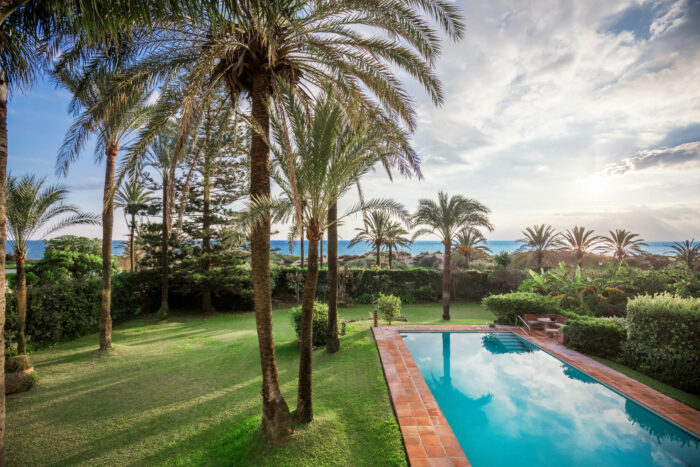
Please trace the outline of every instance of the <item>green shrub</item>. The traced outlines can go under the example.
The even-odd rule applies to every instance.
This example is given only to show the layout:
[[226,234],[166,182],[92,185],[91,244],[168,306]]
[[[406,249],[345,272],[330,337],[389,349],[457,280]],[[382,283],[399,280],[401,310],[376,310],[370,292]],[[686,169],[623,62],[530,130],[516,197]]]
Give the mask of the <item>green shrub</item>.
[[376,294],[363,293],[356,298],[356,302],[360,304],[373,304],[376,299]]
[[581,352],[606,358],[615,357],[619,355],[626,338],[627,332],[621,324],[613,320],[597,319],[575,319],[568,320],[564,329],[567,346]]
[[700,298],[681,298],[665,293],[654,296],[640,296],[630,300],[627,307],[628,311],[629,336],[625,351],[625,359],[627,364],[652,377],[676,387],[696,394],[700,392]]
[[401,299],[401,303],[407,305],[411,305],[416,303],[416,298],[412,295],[400,295],[399,298]]
[[6,357],[5,360],[5,373],[11,373],[18,372],[26,370],[33,366],[28,356],[26,355],[14,355],[16,356]]
[[[313,336],[312,341],[314,346],[324,346],[326,343],[328,319],[328,305],[315,300],[313,310],[313,323],[312,330]],[[290,311],[290,317],[298,339],[299,338],[301,322],[302,306],[295,306]],[[342,321],[339,316],[338,322]]]
[[515,292],[507,294],[493,295],[482,299],[482,305],[495,314],[497,318],[496,322],[503,324],[514,324],[517,317],[526,314],[561,314],[562,311],[556,300],[550,297],[528,292]]
[[377,310],[379,315],[391,325],[392,320],[400,316],[401,308],[401,298],[393,295],[386,295],[379,293],[377,304]]

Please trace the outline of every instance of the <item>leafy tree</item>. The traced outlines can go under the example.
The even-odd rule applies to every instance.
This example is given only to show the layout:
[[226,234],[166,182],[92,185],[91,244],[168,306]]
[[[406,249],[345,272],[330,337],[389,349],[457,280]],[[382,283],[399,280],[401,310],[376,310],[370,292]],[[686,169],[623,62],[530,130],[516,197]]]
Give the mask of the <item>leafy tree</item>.
[[[190,131],[188,123],[194,119],[202,93],[218,92],[218,86],[225,86],[233,98],[250,97],[251,108],[250,121],[254,131],[250,142],[251,198],[264,201],[270,197],[269,150],[265,143],[269,130],[268,106],[272,97],[279,94],[279,82],[285,82],[303,90],[331,85],[340,102],[347,107],[364,107],[365,112],[375,117],[377,126],[398,128],[391,115],[402,119],[411,131],[416,124],[410,96],[392,71],[392,67],[405,71],[423,85],[436,104],[442,102],[442,90],[431,68],[439,53],[439,35],[424,15],[436,20],[450,38],[461,38],[464,27],[455,7],[443,1],[425,0],[409,3],[362,0],[355,2],[299,2],[292,0],[218,1],[218,10],[206,15],[190,14],[187,21],[167,21],[156,31],[157,45],[150,44],[151,36],[134,45],[138,58],[134,64],[122,70],[120,92],[166,81],[165,99],[158,120],[144,133],[144,139],[157,134],[171,116],[181,114],[184,122],[181,133]],[[251,233],[251,255],[256,313],[263,380],[263,434],[270,441],[284,442],[290,432],[288,408],[280,391],[272,334],[270,283],[270,221],[261,221]],[[384,37],[359,33],[358,26],[385,33]],[[120,99],[112,99],[104,102],[105,109],[115,105]]]
[[682,242],[675,242],[670,246],[671,250],[668,253],[674,254],[675,257],[684,262],[691,271],[695,269],[695,263],[700,256],[700,242],[696,242],[692,239],[690,240],[686,240]]
[[68,131],[57,157],[57,173],[66,175],[70,165],[77,160],[85,144],[92,135],[98,135],[96,147],[96,158],[105,160],[105,175],[103,193],[102,226],[103,227],[102,246],[103,269],[102,274],[102,299],[99,323],[100,333],[100,350],[107,350],[111,345],[112,320],[111,315],[111,274],[112,240],[114,216],[115,167],[120,148],[129,142],[143,122],[146,115],[145,98],[144,94],[135,93],[122,96],[125,103],[106,115],[96,111],[96,106],[110,91],[110,83],[108,75],[100,74],[91,80],[85,76],[64,70],[57,70],[54,74],[55,80],[74,94],[70,108],[76,119]]
[[[8,231],[14,250],[14,255],[17,266],[17,287],[16,291],[18,316],[18,354],[26,354],[26,342],[24,333],[26,317],[26,256],[30,248],[29,239],[40,240],[54,232],[66,227],[77,224],[99,224],[98,217],[91,214],[83,213],[75,206],[65,202],[68,192],[64,187],[56,185],[45,185],[45,179],[38,179],[32,175],[17,178],[9,176],[7,180],[7,211]],[[69,214],[61,220],[56,219]]]
[[397,221],[394,221],[389,224],[384,240],[384,244],[388,250],[388,263],[390,271],[392,268],[393,251],[397,251],[401,247],[405,248],[410,246],[412,242],[409,236],[409,232],[405,229],[401,223]]
[[601,250],[606,253],[612,254],[616,259],[621,260],[627,257],[645,253],[643,247],[647,246],[643,239],[639,238],[639,235],[623,229],[616,229],[614,232],[609,230],[609,236],[602,237],[601,242]]
[[129,244],[128,244],[130,264],[130,270],[134,273],[136,265],[135,235],[138,227],[137,222],[137,217],[148,211],[149,203],[155,199],[152,195],[151,191],[147,189],[140,176],[134,175],[123,183],[115,195],[115,207],[123,209],[125,218],[128,216],[131,218],[127,222],[129,229]]
[[414,234],[414,239],[421,235],[430,234],[437,234],[444,246],[442,297],[443,313],[443,320],[450,320],[450,313],[449,306],[450,302],[451,266],[450,261],[453,240],[463,231],[467,229],[481,227],[494,230],[488,218],[490,211],[486,206],[475,200],[458,195],[449,198],[447,193],[439,191],[437,202],[429,199],[420,199],[417,211],[413,217],[413,224],[420,227]]
[[231,250],[227,250],[222,236],[225,232],[224,228],[230,221],[231,214],[230,205],[243,197],[247,189],[247,159],[242,150],[247,135],[238,119],[233,117],[230,108],[219,106],[215,108],[208,107],[198,137],[201,141],[200,150],[183,183],[189,187],[187,204],[185,210],[189,220],[183,223],[183,230],[194,240],[201,243],[194,245],[196,260],[191,265],[204,276],[204,287],[202,291],[202,311],[206,314],[211,312],[211,291],[206,279],[212,267],[225,260]]
[[147,165],[157,170],[160,176],[162,189],[161,202],[161,211],[162,215],[161,226],[161,259],[160,263],[161,275],[161,305],[158,311],[158,317],[163,320],[167,317],[169,310],[168,296],[169,254],[169,241],[171,233],[173,189],[177,162],[175,149],[176,139],[171,132],[164,132],[155,139],[147,151],[146,160]]
[[[76,280],[83,281],[95,274],[100,274],[102,269],[101,242],[100,238],[90,238],[71,235],[65,235],[44,241],[46,245],[43,257],[37,262],[33,264],[30,272],[28,267],[27,276],[28,284],[32,285],[29,280],[30,275],[36,276],[37,285],[43,285],[68,280]],[[119,271],[116,262],[112,261],[112,273]]]
[[387,235],[392,224],[391,216],[387,213],[382,211],[369,211],[364,217],[363,228],[355,228],[356,234],[354,238],[350,241],[348,246],[351,247],[359,243],[364,242],[369,244],[376,250],[376,266],[381,267],[381,256],[380,258],[381,249],[385,244]]
[[524,238],[517,241],[523,243],[520,249],[534,252],[536,260],[536,269],[541,269],[546,255],[548,251],[558,248],[560,244],[559,242],[558,235],[552,226],[542,224],[529,227],[522,231]]
[[504,268],[507,268],[512,262],[512,255],[506,251],[502,251],[495,255],[494,256],[494,262]]
[[559,244],[560,242],[560,249],[564,251],[570,251],[576,254],[577,264],[582,269],[582,261],[585,254],[590,252],[598,247],[602,239],[599,235],[598,237],[593,230],[589,230],[582,226],[580,227],[576,226],[572,229],[568,230],[560,235]]
[[477,252],[487,253],[492,251],[486,246],[486,240],[482,233],[477,228],[469,228],[460,232],[455,239],[455,247],[456,253],[463,257],[465,261],[465,266],[468,270],[470,262]]
[[54,251],[75,252],[85,254],[97,255],[99,256],[101,252],[101,240],[98,238],[93,238],[71,235],[62,235],[51,239],[45,240],[45,253]]
[[[369,171],[386,148],[382,141],[383,132],[376,126],[350,126],[340,104],[327,92],[317,98],[313,109],[309,112],[300,97],[291,86],[280,83],[281,93],[281,109],[273,113],[271,120],[272,139],[270,147],[275,161],[272,173],[274,179],[287,196],[274,206],[275,211],[288,218],[290,211],[290,200],[297,199],[299,203],[294,211],[302,217],[298,223],[306,226],[306,232],[309,243],[306,280],[304,286],[300,332],[299,392],[297,402],[297,416],[301,422],[307,423],[313,419],[312,390],[312,335],[313,309],[318,273],[318,243],[328,226],[328,212],[338,199],[352,187],[360,177]],[[251,218],[258,222],[270,207],[270,203],[263,204],[254,198],[251,203]],[[371,208],[393,211],[400,211],[402,207],[393,201],[373,200],[366,204]],[[362,205],[356,205],[340,216],[338,220],[362,210]]]

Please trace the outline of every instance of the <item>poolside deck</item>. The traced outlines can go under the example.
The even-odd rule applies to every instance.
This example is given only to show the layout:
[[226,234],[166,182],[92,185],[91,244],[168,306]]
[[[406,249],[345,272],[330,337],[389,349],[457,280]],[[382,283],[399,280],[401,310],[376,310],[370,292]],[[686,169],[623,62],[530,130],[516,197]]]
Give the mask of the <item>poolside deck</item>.
[[529,335],[518,328],[510,326],[499,326],[492,328],[485,326],[451,325],[397,325],[372,328],[393,405],[405,444],[409,462],[413,466],[465,466],[470,464],[400,335],[401,331],[487,331],[514,332],[524,338],[641,404],[664,416],[689,431],[700,436],[700,412],[693,409],[580,353],[567,348],[541,333],[535,332]]

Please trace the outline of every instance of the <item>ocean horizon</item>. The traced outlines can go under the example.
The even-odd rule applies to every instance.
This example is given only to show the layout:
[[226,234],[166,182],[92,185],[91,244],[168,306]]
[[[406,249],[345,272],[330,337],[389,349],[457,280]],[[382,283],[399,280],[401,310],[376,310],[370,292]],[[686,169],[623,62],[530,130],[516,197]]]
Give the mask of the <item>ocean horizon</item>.
[[[410,248],[403,248],[400,250],[415,255],[422,253],[443,252],[442,242],[429,240],[421,240],[413,243]],[[362,243],[349,247],[350,240],[338,240],[338,256],[355,255],[361,255],[373,250],[368,244]],[[495,254],[505,251],[511,253],[516,251],[522,246],[521,242],[506,240],[487,241],[486,246]],[[300,244],[298,240],[294,242],[291,249],[288,240],[271,240],[270,244],[273,251],[282,254],[300,255]],[[660,255],[668,255],[672,241],[649,241],[646,250],[650,253]],[[27,258],[36,260],[42,259],[46,244],[42,241],[29,241],[30,247]],[[122,240],[114,240],[112,249],[114,255],[119,255],[124,251],[126,242]],[[12,242],[7,241],[7,252],[12,253]],[[324,241],[323,250],[327,255],[327,241]],[[305,243],[305,252],[308,252],[308,239]]]

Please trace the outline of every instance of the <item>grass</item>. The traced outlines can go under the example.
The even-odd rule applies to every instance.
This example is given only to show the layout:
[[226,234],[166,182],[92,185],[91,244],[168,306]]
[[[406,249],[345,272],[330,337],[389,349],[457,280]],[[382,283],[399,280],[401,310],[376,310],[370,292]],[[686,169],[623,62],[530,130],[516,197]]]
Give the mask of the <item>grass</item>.
[[589,357],[621,373],[646,385],[697,410],[700,410],[700,396],[686,392],[652,378],[626,366],[611,360],[589,355]]
[[[320,350],[314,351],[314,386],[315,422],[297,429],[290,443],[281,447],[266,446],[259,437],[261,380],[254,315],[247,313],[216,316],[208,319],[178,314],[161,323],[150,317],[114,327],[114,350],[104,354],[97,351],[98,337],[93,335],[31,354],[41,386],[29,392],[13,395],[7,398],[6,456],[8,465],[122,464],[181,465],[406,465],[406,457],[374,343],[369,339],[369,321],[350,323],[341,341],[341,352],[331,356]],[[274,329],[282,391],[291,408],[295,407],[298,364],[298,345],[286,308],[274,311]],[[459,304],[452,307],[453,323],[480,324],[493,319],[493,315],[474,304]],[[404,313],[411,323],[440,323],[440,305],[404,306]],[[368,318],[370,305],[341,310],[341,316],[348,319]]]

